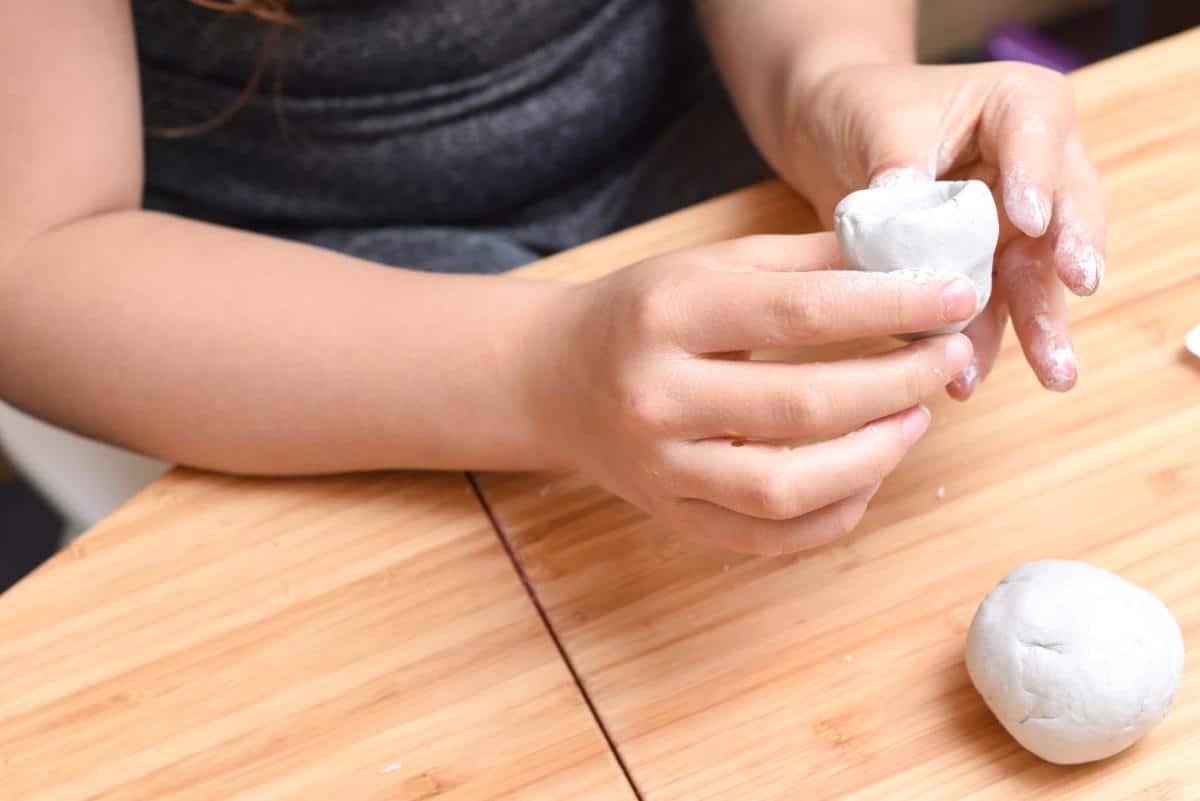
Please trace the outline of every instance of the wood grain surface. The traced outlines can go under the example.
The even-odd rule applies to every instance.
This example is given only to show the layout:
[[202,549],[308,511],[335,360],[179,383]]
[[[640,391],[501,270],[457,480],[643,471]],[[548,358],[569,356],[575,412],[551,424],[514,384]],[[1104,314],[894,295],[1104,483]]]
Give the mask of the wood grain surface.
[[[1183,334],[1200,320],[1200,34],[1194,31],[1074,75],[1086,141],[1110,192],[1109,275],[1098,296],[1072,303],[1073,333],[1083,375],[1077,390],[1063,396],[1040,389],[1010,337],[992,378],[970,403],[935,402],[933,428],[883,488],[857,535],[817,552],[775,560],[734,557],[672,534],[579,476],[483,476],[484,493],[644,799],[946,800],[950,799],[1200,799],[1200,472],[1200,363],[1182,351]],[[1022,562],[1043,557],[1077,558],[1113,569],[1156,592],[1177,615],[1190,646],[1185,680],[1172,715],[1141,744],[1110,761],[1076,768],[1052,767],[1020,749],[997,724],[970,686],[963,665],[964,634],[978,601],[1004,574]],[[582,280],[654,253],[746,232],[812,230],[813,216],[778,184],[768,184],[708,203],[535,265],[530,273]]]
[[238,480],[176,470],[0,598],[0,798],[4,801],[176,801],[213,800],[414,801],[418,799],[596,799],[632,801],[633,794],[467,481],[461,474],[399,474],[293,481]]

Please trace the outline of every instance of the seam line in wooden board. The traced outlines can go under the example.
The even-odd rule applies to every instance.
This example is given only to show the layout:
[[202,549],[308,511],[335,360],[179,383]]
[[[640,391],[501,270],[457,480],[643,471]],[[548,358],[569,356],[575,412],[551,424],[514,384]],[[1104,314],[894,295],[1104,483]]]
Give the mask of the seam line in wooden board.
[[543,606],[492,510],[474,474],[467,471],[466,477],[484,514],[489,522],[538,615],[559,656],[575,684],[577,689],[637,801],[645,801],[643,796],[591,697],[588,693],[576,668],[553,626]]
[[[993,378],[967,412],[941,397],[934,401],[935,428],[882,494],[864,536],[816,553],[770,564],[704,549],[669,535],[580,475],[475,476],[500,530],[528,574],[543,607],[647,800],[672,801],[730,798],[882,799],[1117,798],[1196,798],[1197,671],[1187,669],[1175,710],[1144,744],[1098,765],[1070,770],[1039,763],[1006,735],[972,687],[962,664],[961,645],[978,599],[1019,562],[1048,557],[1084,559],[1118,571],[1164,598],[1190,638],[1200,620],[1193,571],[1200,472],[1186,442],[1200,424],[1189,404],[1200,374],[1180,346],[1200,297],[1189,218],[1197,196],[1200,121],[1186,101],[1200,71],[1200,29],[1080,70],[1069,79],[1079,98],[1081,130],[1110,194],[1109,281],[1096,298],[1069,300],[1085,381],[1068,400],[1037,390],[1010,332]],[[520,271],[528,277],[588,281],[652,255],[731,236],[815,230],[810,209],[781,183],[770,181],[723,196],[535,263]]]
[[169,474],[0,600],[0,711],[0,798],[53,801],[83,798],[257,799],[394,798],[423,798],[442,793],[463,799],[634,798],[563,660],[516,583],[514,569],[464,473],[417,472],[283,479],[236,478],[183,469]]

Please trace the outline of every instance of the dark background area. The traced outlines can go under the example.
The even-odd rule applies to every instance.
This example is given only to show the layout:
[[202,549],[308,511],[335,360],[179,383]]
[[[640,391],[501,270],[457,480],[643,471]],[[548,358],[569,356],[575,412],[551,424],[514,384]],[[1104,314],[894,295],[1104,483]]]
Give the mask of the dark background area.
[[[1200,25],[1200,3],[1193,0],[1120,0],[1070,15],[1065,18],[1036,28],[1018,25],[999,28],[982,43],[942,60],[960,62],[986,60],[997,57],[1046,58],[1050,63],[1062,58],[1075,63],[1089,63],[1157,39]],[[61,520],[35,491],[0,460],[0,593],[51,555],[58,548]],[[1001,1],[990,7],[1003,6]],[[1012,55],[1015,47],[1020,55]]]

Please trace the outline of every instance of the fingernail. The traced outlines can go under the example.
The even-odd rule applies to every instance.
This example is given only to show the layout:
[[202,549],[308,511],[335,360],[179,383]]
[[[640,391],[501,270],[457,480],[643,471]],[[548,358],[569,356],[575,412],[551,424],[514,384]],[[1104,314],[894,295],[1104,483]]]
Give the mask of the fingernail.
[[1043,382],[1045,388],[1058,392],[1065,392],[1072,388],[1078,379],[1078,365],[1073,349],[1068,341],[1049,350],[1046,356],[1045,363],[1047,367]]
[[910,446],[925,433],[931,421],[931,411],[922,404],[907,412],[902,423],[902,435],[906,446]]
[[951,337],[946,344],[945,355],[948,373],[951,376],[956,376],[965,370],[974,359],[972,342],[965,336],[958,334]]
[[1085,294],[1090,295],[1096,292],[1103,278],[1105,270],[1105,261],[1103,255],[1093,247],[1086,247],[1079,256],[1078,264],[1082,278],[1080,288]]
[[1023,190],[1023,199],[1029,214],[1029,222],[1031,226],[1030,235],[1037,237],[1045,233],[1048,226],[1050,213],[1048,201],[1033,187],[1029,186]]
[[973,392],[978,385],[979,377],[978,362],[973,353],[972,357],[960,376],[968,393]]
[[1058,392],[1066,392],[1074,386],[1078,376],[1078,366],[1072,346],[1066,332],[1061,325],[1056,325],[1046,314],[1038,313],[1033,315],[1032,321],[1036,327],[1038,335],[1033,344],[1033,350],[1037,364],[1039,379],[1045,388]]
[[1074,227],[1067,227],[1059,236],[1054,256],[1056,262],[1067,267],[1066,273],[1070,288],[1076,295],[1089,296],[1097,290],[1103,278],[1105,270],[1105,262],[1103,254],[1091,244]]
[[1029,181],[1028,176],[1020,172],[1006,185],[1004,201],[1005,208],[1014,224],[1025,234],[1032,237],[1040,237],[1045,233],[1050,219],[1050,203]]
[[976,311],[976,293],[973,284],[965,278],[956,278],[944,288],[941,296],[942,312],[942,321],[947,322],[958,322],[969,318]]
[[877,481],[870,487],[865,491],[866,498],[869,500],[874,497],[882,485],[882,481]]
[[966,366],[958,376],[950,383],[950,387],[956,395],[958,400],[963,401],[968,400],[977,387],[979,380],[978,362],[976,357],[973,353],[971,358]]

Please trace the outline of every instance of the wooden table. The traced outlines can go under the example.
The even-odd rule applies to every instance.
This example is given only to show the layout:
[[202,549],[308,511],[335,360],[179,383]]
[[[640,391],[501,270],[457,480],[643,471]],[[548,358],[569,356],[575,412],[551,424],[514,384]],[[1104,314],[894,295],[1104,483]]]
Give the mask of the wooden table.
[[595,799],[633,801],[631,790],[467,480],[460,474],[407,474],[291,481],[240,480],[175,470],[0,599],[0,800],[5,801],[143,800],[414,801],[418,799]]
[[[579,476],[484,476],[481,481],[486,499],[640,793],[647,800],[877,799],[1200,799],[1200,466],[1200,363],[1182,350],[1184,333],[1200,319],[1200,30],[1089,68],[1073,76],[1085,137],[1110,195],[1109,277],[1101,294],[1072,304],[1073,334],[1083,376],[1077,390],[1063,396],[1040,390],[1010,336],[992,378],[970,403],[934,402],[932,430],[884,485],[856,536],[817,552],[776,560],[737,558],[675,536]],[[1143,744],[1108,762],[1072,769],[1045,764],[1023,750],[999,727],[970,685],[963,664],[964,635],[978,601],[1006,572],[1024,561],[1046,557],[1078,558],[1108,567],[1155,591],[1172,608],[1193,648],[1175,711]],[[654,253],[750,232],[813,230],[812,213],[776,184],[722,198],[535,265],[528,273],[582,280]]]
[[[240,480],[176,470],[0,600],[0,800],[103,799],[636,799],[1185,799],[1200,798],[1200,673],[1193,650],[1175,712],[1144,743],[1106,763],[1078,768],[1051,767],[1020,750],[992,719],[964,676],[961,642],[975,604],[1000,576],[1021,561],[1046,556],[1081,558],[1116,569],[1157,592],[1177,615],[1190,642],[1200,634],[1200,467],[1193,458],[1200,425],[1200,367],[1180,350],[1184,332],[1200,319],[1200,238],[1193,232],[1200,196],[1200,33],[1190,33],[1105,63],[1074,76],[1086,138],[1111,193],[1110,272],[1102,293],[1072,306],[1083,381],[1066,397],[1040,391],[1010,340],[989,383],[970,404],[935,403],[933,429],[881,491],[858,535],[816,553],[776,560],[740,558],[675,537],[579,476],[480,476],[483,507],[468,480],[459,475],[399,474],[293,481]],[[528,272],[577,280],[661,251],[748,232],[813,230],[815,219],[786,189],[767,183],[540,262]],[[510,546],[537,600],[528,596],[505,548]]]

